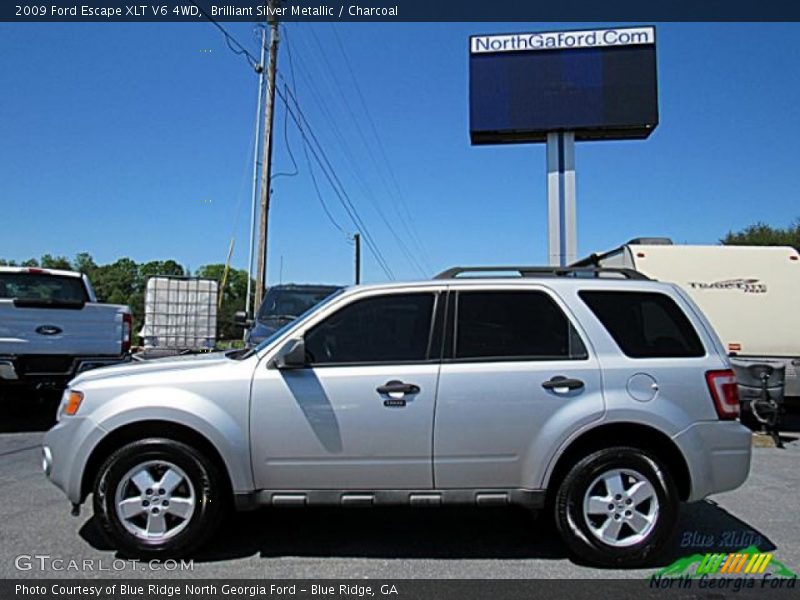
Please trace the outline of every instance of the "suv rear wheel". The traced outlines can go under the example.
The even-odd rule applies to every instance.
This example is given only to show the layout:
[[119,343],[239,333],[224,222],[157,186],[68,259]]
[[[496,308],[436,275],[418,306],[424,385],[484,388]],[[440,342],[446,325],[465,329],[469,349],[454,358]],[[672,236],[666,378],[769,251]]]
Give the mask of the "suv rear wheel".
[[615,447],[597,451],[577,462],[569,471],[557,491],[555,505],[557,527],[570,550],[579,557],[593,564],[613,567],[641,565],[661,549],[671,534],[678,514],[679,500],[677,489],[668,471],[653,456],[631,447]]
[[129,555],[147,557],[183,556],[200,545],[210,536],[219,520],[222,496],[221,481],[217,467],[201,453],[186,444],[168,439],[154,438],[133,442],[114,452],[101,467],[94,488],[94,512],[104,533],[113,545]]

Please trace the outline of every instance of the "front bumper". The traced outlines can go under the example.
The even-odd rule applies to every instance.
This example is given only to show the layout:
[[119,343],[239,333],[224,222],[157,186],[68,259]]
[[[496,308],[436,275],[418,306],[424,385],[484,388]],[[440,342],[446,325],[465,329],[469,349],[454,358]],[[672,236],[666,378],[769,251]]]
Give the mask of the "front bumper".
[[42,469],[51,482],[64,492],[73,504],[82,503],[82,481],[85,467],[92,451],[106,433],[90,419],[82,417],[64,417],[44,435],[42,454]]
[[709,495],[735,489],[742,485],[749,474],[752,449],[752,432],[737,421],[708,421],[694,424],[673,437],[673,441],[678,445],[687,461],[691,480],[689,502],[698,501]]

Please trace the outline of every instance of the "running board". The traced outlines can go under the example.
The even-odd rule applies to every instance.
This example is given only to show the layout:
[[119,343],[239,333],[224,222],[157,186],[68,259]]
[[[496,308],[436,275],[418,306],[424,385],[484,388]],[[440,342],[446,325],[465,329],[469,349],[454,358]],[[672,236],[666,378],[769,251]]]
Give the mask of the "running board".
[[262,490],[247,494],[236,494],[236,507],[240,510],[252,509],[261,506],[295,507],[300,506],[334,506],[357,507],[388,506],[433,506],[450,505],[499,506],[518,505],[533,509],[543,508],[545,501],[546,492],[542,490],[516,489],[449,489],[445,490]]

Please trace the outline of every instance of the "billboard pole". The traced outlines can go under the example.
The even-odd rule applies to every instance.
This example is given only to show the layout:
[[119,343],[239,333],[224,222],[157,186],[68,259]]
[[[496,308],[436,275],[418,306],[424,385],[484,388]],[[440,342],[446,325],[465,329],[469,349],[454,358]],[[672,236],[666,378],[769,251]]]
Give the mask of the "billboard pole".
[[566,266],[577,260],[576,204],[575,151],[575,133],[559,131],[547,133],[547,185],[548,207],[548,246],[549,264],[555,266]]

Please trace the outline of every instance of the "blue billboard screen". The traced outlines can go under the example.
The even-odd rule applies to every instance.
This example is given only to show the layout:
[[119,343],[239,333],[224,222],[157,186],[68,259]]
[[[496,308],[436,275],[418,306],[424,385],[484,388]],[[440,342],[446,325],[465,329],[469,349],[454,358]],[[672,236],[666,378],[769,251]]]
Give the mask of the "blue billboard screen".
[[[574,42],[575,47],[559,45],[559,36],[569,32],[548,34],[523,34],[518,41],[512,36],[497,36],[471,39],[470,72],[470,135],[473,144],[519,143],[545,141],[548,131],[575,131],[576,140],[605,139],[639,139],[648,137],[658,123],[658,108],[655,43],[645,43],[593,46]],[[601,38],[587,37],[599,32],[572,32],[584,34],[590,42]],[[554,35],[549,46],[546,38],[530,38],[535,35]]]

